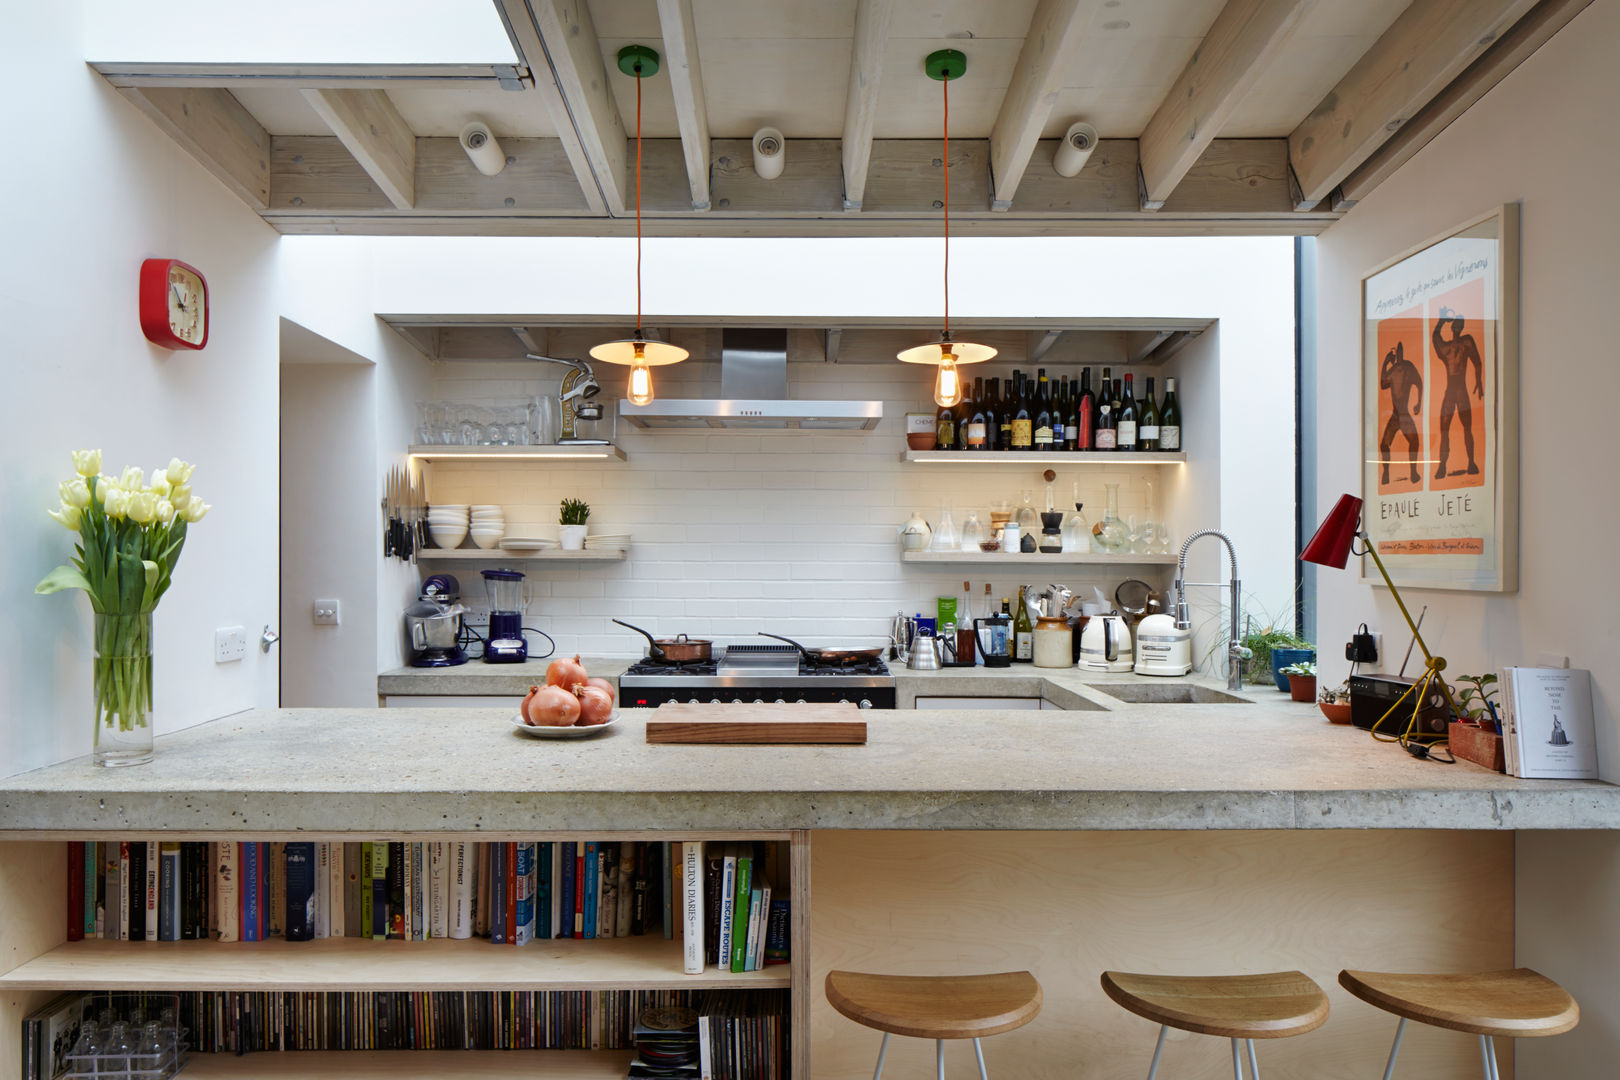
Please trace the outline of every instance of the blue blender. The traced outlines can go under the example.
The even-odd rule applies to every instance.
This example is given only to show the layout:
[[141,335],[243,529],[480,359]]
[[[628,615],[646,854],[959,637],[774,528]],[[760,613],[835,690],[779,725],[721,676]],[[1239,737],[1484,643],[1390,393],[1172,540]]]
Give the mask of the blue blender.
[[490,608],[488,635],[485,645],[483,658],[485,663],[521,663],[527,659],[527,648],[522,624],[525,611],[523,573],[515,570],[502,568],[482,571]]

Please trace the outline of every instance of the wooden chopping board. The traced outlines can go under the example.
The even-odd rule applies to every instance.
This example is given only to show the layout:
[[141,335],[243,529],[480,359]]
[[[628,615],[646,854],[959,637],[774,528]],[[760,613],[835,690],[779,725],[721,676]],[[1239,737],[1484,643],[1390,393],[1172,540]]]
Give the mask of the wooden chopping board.
[[852,703],[722,704],[665,703],[658,706],[646,724],[647,743],[850,745],[864,745],[867,740],[866,722],[860,718],[860,709]]

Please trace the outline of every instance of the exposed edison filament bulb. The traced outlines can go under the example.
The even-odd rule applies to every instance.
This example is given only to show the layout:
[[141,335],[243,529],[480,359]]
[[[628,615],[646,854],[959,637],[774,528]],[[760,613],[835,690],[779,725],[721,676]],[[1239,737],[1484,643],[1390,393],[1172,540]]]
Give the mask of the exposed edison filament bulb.
[[955,354],[947,350],[942,350],[938,368],[935,391],[935,402],[942,407],[952,407],[961,402],[963,395],[963,389],[960,375],[957,369]]
[[630,371],[627,396],[632,403],[638,406],[644,406],[653,401],[654,397],[650,368],[645,358],[645,347],[637,342],[634,346],[634,356]]

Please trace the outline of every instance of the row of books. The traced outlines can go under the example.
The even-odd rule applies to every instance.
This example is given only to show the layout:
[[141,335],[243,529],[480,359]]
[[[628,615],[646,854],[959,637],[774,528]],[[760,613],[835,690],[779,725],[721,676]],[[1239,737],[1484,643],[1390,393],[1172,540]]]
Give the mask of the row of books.
[[1542,667],[1505,667],[1499,675],[1500,707],[1499,725],[1503,735],[1507,771],[1510,775],[1528,778],[1599,779],[1590,674],[1589,670]]
[[614,1050],[646,1047],[651,1031],[642,1018],[679,1017],[679,1029],[658,1034],[692,1039],[694,1054],[672,1065],[639,1056],[629,1075],[690,1077],[694,1080],[774,1080],[788,1075],[788,992],[784,990],[738,991],[622,990],[519,992],[289,992],[75,993],[61,996],[24,1019],[22,1080],[54,1080],[68,1072],[67,1056],[85,1021],[114,1015],[175,1016],[195,1052],[235,1054],[305,1050]]
[[[787,879],[779,865],[781,845],[767,842],[695,843],[624,841],[453,842],[449,841],[291,842],[185,842],[135,841],[72,842],[68,846],[68,937],[120,940],[309,940],[334,937],[408,940],[484,937],[496,944],[523,945],[538,938],[606,938],[658,934],[683,937],[686,970],[696,973],[714,967],[741,973],[790,960],[789,903],[774,883]],[[680,857],[690,851],[696,872],[686,881]]]

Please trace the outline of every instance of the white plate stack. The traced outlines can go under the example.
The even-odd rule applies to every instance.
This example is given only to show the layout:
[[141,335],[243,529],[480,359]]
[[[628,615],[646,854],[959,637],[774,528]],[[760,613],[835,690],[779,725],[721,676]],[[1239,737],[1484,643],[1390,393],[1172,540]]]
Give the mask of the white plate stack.
[[449,550],[459,547],[467,536],[469,520],[467,504],[436,504],[428,506],[427,519],[432,540],[438,548]]
[[630,534],[590,533],[586,537],[585,547],[589,550],[624,552],[628,548],[631,538]]
[[478,548],[487,550],[496,548],[505,534],[504,510],[500,505],[488,504],[473,504],[470,508],[471,535],[474,543]]

